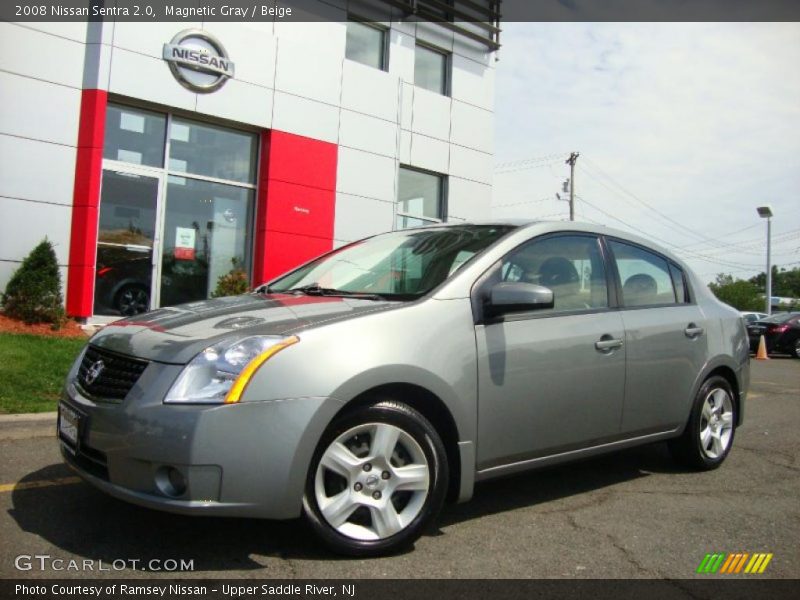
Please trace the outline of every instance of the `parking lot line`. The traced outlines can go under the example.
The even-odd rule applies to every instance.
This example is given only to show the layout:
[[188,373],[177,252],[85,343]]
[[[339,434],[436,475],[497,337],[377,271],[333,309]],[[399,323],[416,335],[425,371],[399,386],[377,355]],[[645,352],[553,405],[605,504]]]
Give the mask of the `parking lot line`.
[[38,480],[5,484],[0,484],[0,493],[22,490],[56,486],[68,485],[78,483],[82,481],[81,477],[72,476],[46,480]]

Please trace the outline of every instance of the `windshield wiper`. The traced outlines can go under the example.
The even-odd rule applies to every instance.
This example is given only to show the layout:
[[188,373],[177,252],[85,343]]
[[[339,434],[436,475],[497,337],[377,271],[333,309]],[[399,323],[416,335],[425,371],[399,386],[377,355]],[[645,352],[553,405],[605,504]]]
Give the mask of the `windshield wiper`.
[[290,289],[282,293],[301,293],[306,295],[315,296],[344,297],[348,297],[371,300],[382,300],[385,298],[378,294],[359,292],[354,292],[332,288],[322,287],[317,283],[307,285]]

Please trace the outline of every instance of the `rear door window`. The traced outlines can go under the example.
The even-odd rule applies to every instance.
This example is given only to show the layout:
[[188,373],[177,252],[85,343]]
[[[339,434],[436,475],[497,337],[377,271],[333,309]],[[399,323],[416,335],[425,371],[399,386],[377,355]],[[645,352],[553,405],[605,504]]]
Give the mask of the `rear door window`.
[[[619,275],[622,288],[622,304],[626,307],[632,307],[653,306],[678,303],[675,287],[669,264],[666,259],[652,252],[647,251],[637,246],[611,240],[609,243]],[[681,275],[681,304],[686,296]]]

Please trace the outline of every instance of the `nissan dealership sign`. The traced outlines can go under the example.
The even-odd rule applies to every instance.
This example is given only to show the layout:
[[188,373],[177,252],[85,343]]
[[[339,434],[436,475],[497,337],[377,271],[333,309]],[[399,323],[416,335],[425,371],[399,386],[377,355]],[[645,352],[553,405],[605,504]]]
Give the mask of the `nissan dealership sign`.
[[192,91],[203,93],[213,92],[221,87],[230,78],[234,76],[234,63],[230,59],[223,45],[213,36],[207,32],[197,29],[190,29],[178,33],[171,41],[163,46],[163,59],[167,61],[174,76],[183,86]]

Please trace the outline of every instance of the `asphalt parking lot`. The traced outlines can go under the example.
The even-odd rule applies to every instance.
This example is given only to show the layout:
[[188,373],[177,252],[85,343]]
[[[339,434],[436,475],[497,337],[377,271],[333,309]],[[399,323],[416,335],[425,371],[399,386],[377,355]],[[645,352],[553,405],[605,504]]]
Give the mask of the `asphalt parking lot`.
[[[35,421],[0,425],[0,540],[0,577],[107,577],[336,578],[499,578],[579,577],[584,578],[678,578],[715,576],[694,574],[706,552],[768,552],[774,555],[763,577],[800,578],[800,434],[800,360],[777,357],[767,362],[753,362],[751,393],[744,426],[737,433],[733,451],[721,469],[708,473],[692,473],[676,467],[662,445],[654,445],[575,464],[480,484],[472,502],[447,508],[438,531],[422,538],[413,550],[398,556],[371,560],[341,559],[322,549],[301,521],[279,522],[174,516],[135,507],[108,497],[76,479],[60,460],[52,425]],[[45,555],[66,561],[61,566],[92,564],[95,571],[41,569],[34,558],[30,572],[15,569],[15,558],[21,555]],[[151,561],[193,561],[194,570],[181,573],[138,570]],[[137,567],[115,570],[122,560]]]

